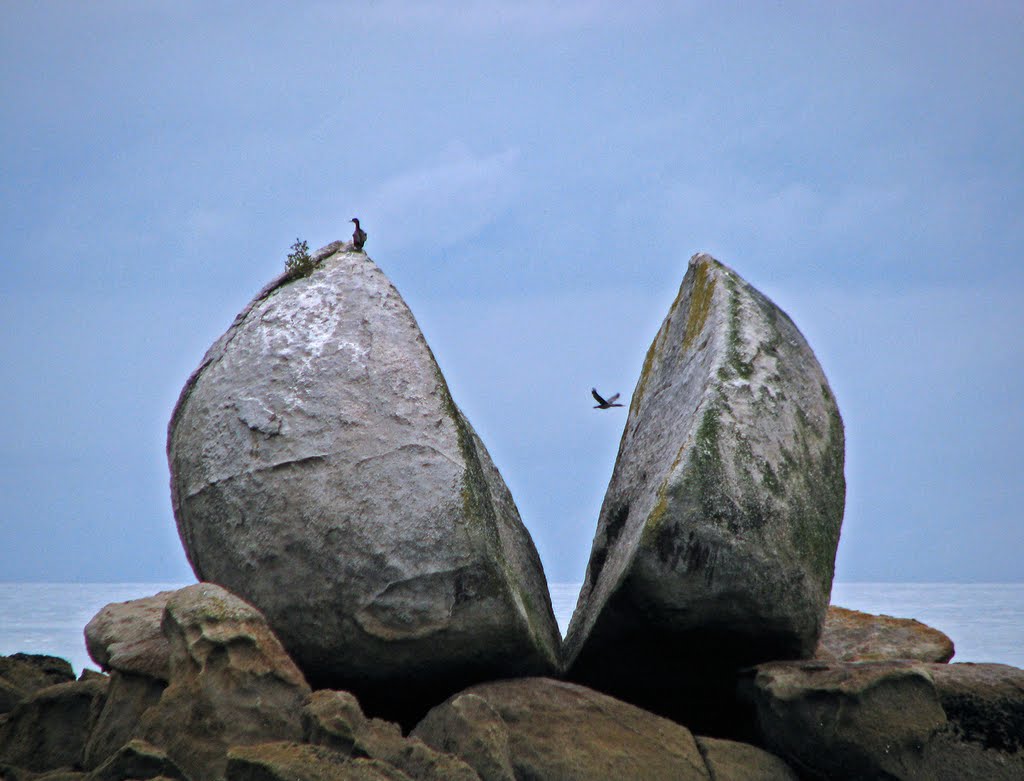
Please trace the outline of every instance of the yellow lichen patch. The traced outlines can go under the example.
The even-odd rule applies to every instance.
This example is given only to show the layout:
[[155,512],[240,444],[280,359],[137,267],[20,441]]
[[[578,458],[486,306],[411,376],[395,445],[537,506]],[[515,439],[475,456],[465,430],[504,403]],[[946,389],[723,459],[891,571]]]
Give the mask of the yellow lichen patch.
[[664,479],[657,492],[657,500],[645,523],[643,534],[645,540],[653,539],[653,535],[658,531],[667,513],[669,504],[668,499],[669,483],[676,470],[688,445],[684,444],[679,450]]
[[695,265],[695,276],[686,325],[683,338],[683,348],[688,349],[695,339],[701,332],[705,324],[710,308],[716,281],[708,272],[710,263],[702,260]]

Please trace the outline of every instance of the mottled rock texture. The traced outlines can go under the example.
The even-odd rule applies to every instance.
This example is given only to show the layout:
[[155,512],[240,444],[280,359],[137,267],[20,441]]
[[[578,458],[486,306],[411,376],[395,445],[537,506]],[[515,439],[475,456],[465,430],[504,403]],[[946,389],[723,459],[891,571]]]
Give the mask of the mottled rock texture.
[[799,781],[796,773],[780,758],[758,747],[741,742],[698,736],[696,739],[698,747],[707,765],[712,781]]
[[779,662],[759,665],[742,688],[756,708],[759,737],[764,744],[800,771],[803,777],[833,781],[876,779],[905,779],[909,781],[959,781],[966,778],[1005,781],[1024,779],[1024,671],[1000,664],[943,664],[916,662]]
[[356,698],[347,691],[319,690],[313,694],[302,715],[304,739],[307,743],[326,746],[346,756],[380,760],[394,766],[411,777],[423,781],[479,781],[479,776],[469,765],[454,756],[437,751],[416,737],[403,738],[398,724],[365,716]]
[[21,653],[17,653],[9,656],[0,656],[0,714],[10,711],[20,702],[38,690],[56,684],[70,682],[76,680],[70,662],[53,656]]
[[178,779],[185,779],[184,773],[169,759],[164,751],[141,740],[133,739],[125,744],[90,774],[90,781],[123,781],[127,779],[151,779],[159,777]]
[[161,623],[166,603],[174,592],[166,591],[152,596],[104,606],[89,622],[84,629],[86,646],[91,658],[104,670],[117,670],[124,673],[143,675],[162,681],[168,680],[169,646],[161,630]]
[[732,270],[707,255],[693,256],[677,297],[650,348],[633,395],[614,471],[603,503],[584,584],[563,647],[570,678],[680,719],[696,728],[716,730],[712,717],[737,668],[764,660],[808,657],[815,648],[828,604],[845,498],[843,425],[833,394],[810,347],[788,316]]
[[0,761],[25,770],[40,772],[79,766],[84,747],[92,727],[93,714],[98,711],[106,692],[108,683],[105,678],[61,683],[39,689],[20,703],[0,720]]
[[904,659],[940,663],[948,662],[954,656],[954,645],[951,639],[940,631],[913,619],[896,618],[886,615],[875,615],[830,605],[814,658],[827,661],[878,661]]
[[225,776],[227,781],[410,781],[410,777],[382,761],[369,759],[351,759],[327,747],[289,742],[276,742],[233,748],[229,752]]
[[528,678],[473,686],[433,709],[411,733],[438,750],[455,754],[472,766],[484,781],[516,781],[520,779],[544,779],[548,781],[618,781],[630,779],[686,781],[711,779],[692,734],[683,726],[579,685],[543,678]]
[[540,561],[506,486],[475,433],[457,406],[411,312],[384,274],[365,254],[334,245],[315,254],[321,263],[308,278],[279,278],[260,293],[209,351],[184,388],[170,423],[168,448],[173,507],[188,558],[200,579],[219,583],[258,607],[314,686],[353,690],[371,712],[393,715],[417,702],[422,711],[467,684],[489,678],[550,672],[557,667],[559,638]]
[[297,740],[301,738],[301,711],[311,692],[302,675],[268,627],[264,618],[256,609],[217,585],[202,583],[174,592],[164,610],[163,631],[170,644],[169,682],[158,703],[145,711],[141,721],[140,737],[165,750],[168,756],[193,781],[213,781],[223,775],[228,747],[277,740]]
[[166,686],[167,682],[146,676],[112,670],[106,696],[93,721],[93,725],[83,753],[82,764],[85,769],[94,769],[103,763],[131,740],[141,734],[142,717],[149,708],[157,704]]

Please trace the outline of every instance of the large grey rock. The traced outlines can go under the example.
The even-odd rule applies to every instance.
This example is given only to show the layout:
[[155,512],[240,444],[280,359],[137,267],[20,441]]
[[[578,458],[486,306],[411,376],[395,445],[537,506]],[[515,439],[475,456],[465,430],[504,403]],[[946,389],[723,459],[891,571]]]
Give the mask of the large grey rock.
[[169,645],[161,630],[163,612],[168,600],[176,592],[166,591],[149,597],[106,605],[89,621],[84,630],[86,646],[91,658],[104,670],[116,670],[120,672],[147,676],[162,681],[168,681]]
[[411,733],[439,751],[454,753],[473,767],[484,781],[518,781],[522,779],[543,779],[547,781],[620,781],[624,779],[687,781],[710,781],[711,776],[692,734],[685,727],[623,702],[575,684],[543,678],[528,678],[477,685],[461,692],[430,711]]
[[949,664],[902,661],[878,662],[771,662],[757,667],[744,682],[743,690],[756,709],[759,740],[809,778],[836,781],[863,781],[869,779],[905,779],[909,781],[959,781],[966,778],[1005,781],[1024,779],[1024,670],[996,664]]
[[170,423],[168,448],[173,504],[181,538],[199,579],[219,583],[258,607],[315,687],[351,689],[370,710],[393,715],[416,702],[421,711],[464,685],[487,678],[548,672],[555,669],[560,641],[540,560],[505,485],[478,437],[457,407],[410,310],[380,269],[364,253],[339,251],[323,259],[311,276],[294,280],[281,277],[262,291],[209,351],[184,388]]
[[732,270],[705,254],[693,256],[677,297],[650,348],[633,395],[614,471],[604,500],[584,584],[565,640],[564,653],[571,678],[714,732],[715,705],[731,687],[735,669],[764,660],[806,657],[814,651],[828,604],[845,498],[843,425],[833,394],[808,344],[788,316]]
[[902,659],[941,663],[947,662],[954,656],[954,645],[950,638],[940,631],[913,619],[903,619],[885,615],[875,615],[831,605],[813,658],[828,661],[878,661]]
[[166,604],[162,628],[170,644],[170,679],[157,704],[147,708],[142,717],[139,737],[166,751],[167,756],[193,781],[212,781],[223,776],[228,747],[278,740],[297,740],[302,736],[301,711],[311,692],[302,675],[268,627],[264,618],[255,608],[217,585],[202,583],[176,591]]

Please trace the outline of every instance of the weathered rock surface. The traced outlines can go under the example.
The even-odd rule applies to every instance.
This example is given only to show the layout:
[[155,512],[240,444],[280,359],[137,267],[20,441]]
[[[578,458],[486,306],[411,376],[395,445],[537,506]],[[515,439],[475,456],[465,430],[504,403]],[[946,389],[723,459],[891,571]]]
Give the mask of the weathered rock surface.
[[141,734],[142,717],[149,708],[157,704],[166,686],[165,682],[148,676],[120,672],[116,669],[111,671],[107,695],[93,721],[93,725],[81,759],[83,767],[91,770],[102,764],[130,741]]
[[828,383],[808,344],[788,316],[733,271],[707,255],[694,255],[678,294],[649,351],[631,403],[614,471],[601,511],[585,581],[563,647],[570,678],[705,729],[723,692],[732,690],[734,670],[764,660],[808,657],[815,648],[828,604],[845,498],[843,423]]
[[164,751],[141,740],[136,739],[129,741],[90,774],[90,781],[124,781],[128,779],[152,779],[160,777],[175,779],[185,779],[184,775],[174,762],[169,759]]
[[978,664],[933,664],[917,662],[814,662],[777,662],[758,666],[744,687],[747,697],[755,704],[761,741],[808,778],[835,780],[896,779],[942,781],[977,779],[996,781],[1024,778],[1024,671],[1004,665]]
[[89,622],[84,629],[86,646],[91,658],[105,671],[113,669],[121,672],[147,676],[167,682],[169,673],[169,645],[161,630],[162,615],[167,602],[175,592],[165,591],[152,596],[104,606]]
[[364,253],[340,251],[325,258],[311,276],[290,281],[280,277],[257,296],[209,351],[185,386],[170,422],[168,450],[174,511],[189,560],[200,579],[219,583],[257,606],[314,685],[352,690],[372,712],[403,710],[410,702],[433,703],[471,682],[497,677],[546,673],[556,668],[560,639],[540,561],[506,487],[483,446],[454,401],[410,310],[379,268]]
[[0,721],[0,761],[26,770],[39,772],[74,767],[80,763],[84,747],[92,725],[91,715],[97,703],[106,696],[107,680],[74,681],[52,685],[38,690],[21,702]]
[[350,692],[322,690],[313,693],[302,715],[305,742],[326,746],[346,756],[381,760],[401,770],[412,778],[424,781],[479,781],[479,775],[463,761],[449,754],[438,752],[416,737],[403,738],[398,723],[365,717],[356,698]]
[[886,615],[875,615],[830,605],[814,658],[826,661],[879,661],[903,659],[939,663],[948,662],[954,655],[954,645],[950,638],[940,631],[913,619],[896,618]]
[[301,710],[310,694],[310,688],[257,609],[217,585],[202,583],[176,591],[166,603],[162,629],[170,644],[169,683],[158,703],[147,710],[142,718],[141,737],[162,749],[194,781],[208,781],[223,776],[228,746],[301,739]]
[[512,781],[524,779],[607,781],[626,779],[665,780],[710,779],[709,773],[692,734],[683,726],[581,686],[545,678],[529,678],[476,685],[458,694],[432,710],[411,733],[438,750],[459,756],[475,769],[483,781]]
[[712,781],[798,781],[797,775],[786,763],[776,756],[760,748],[749,744],[728,740],[696,736],[697,745],[707,765]]
[[323,746],[286,742],[277,742],[250,746],[232,748],[228,755],[226,774],[227,781],[410,781],[410,777],[388,764],[379,760],[361,758],[351,759],[340,753]]
[[75,680],[74,672],[69,662],[53,656],[21,653],[17,653],[9,656],[0,656],[0,714],[10,711],[20,702],[38,690],[56,684],[69,682]]

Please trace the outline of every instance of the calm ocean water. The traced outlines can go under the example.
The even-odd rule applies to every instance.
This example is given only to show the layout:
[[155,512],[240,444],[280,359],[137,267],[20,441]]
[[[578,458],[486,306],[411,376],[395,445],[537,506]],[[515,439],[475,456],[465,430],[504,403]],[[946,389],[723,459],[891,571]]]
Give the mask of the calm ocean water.
[[[833,588],[832,603],[863,611],[917,619],[948,634],[957,646],[954,661],[999,662],[1024,668],[1024,583],[1000,584],[978,584],[836,583]],[[24,652],[50,654],[68,659],[78,673],[86,666],[95,668],[85,649],[82,630],[90,618],[105,604],[147,596],[186,585],[178,583],[47,584],[41,583],[0,583],[0,655]],[[552,603],[560,627],[564,634],[577,599],[580,583],[551,583]]]

